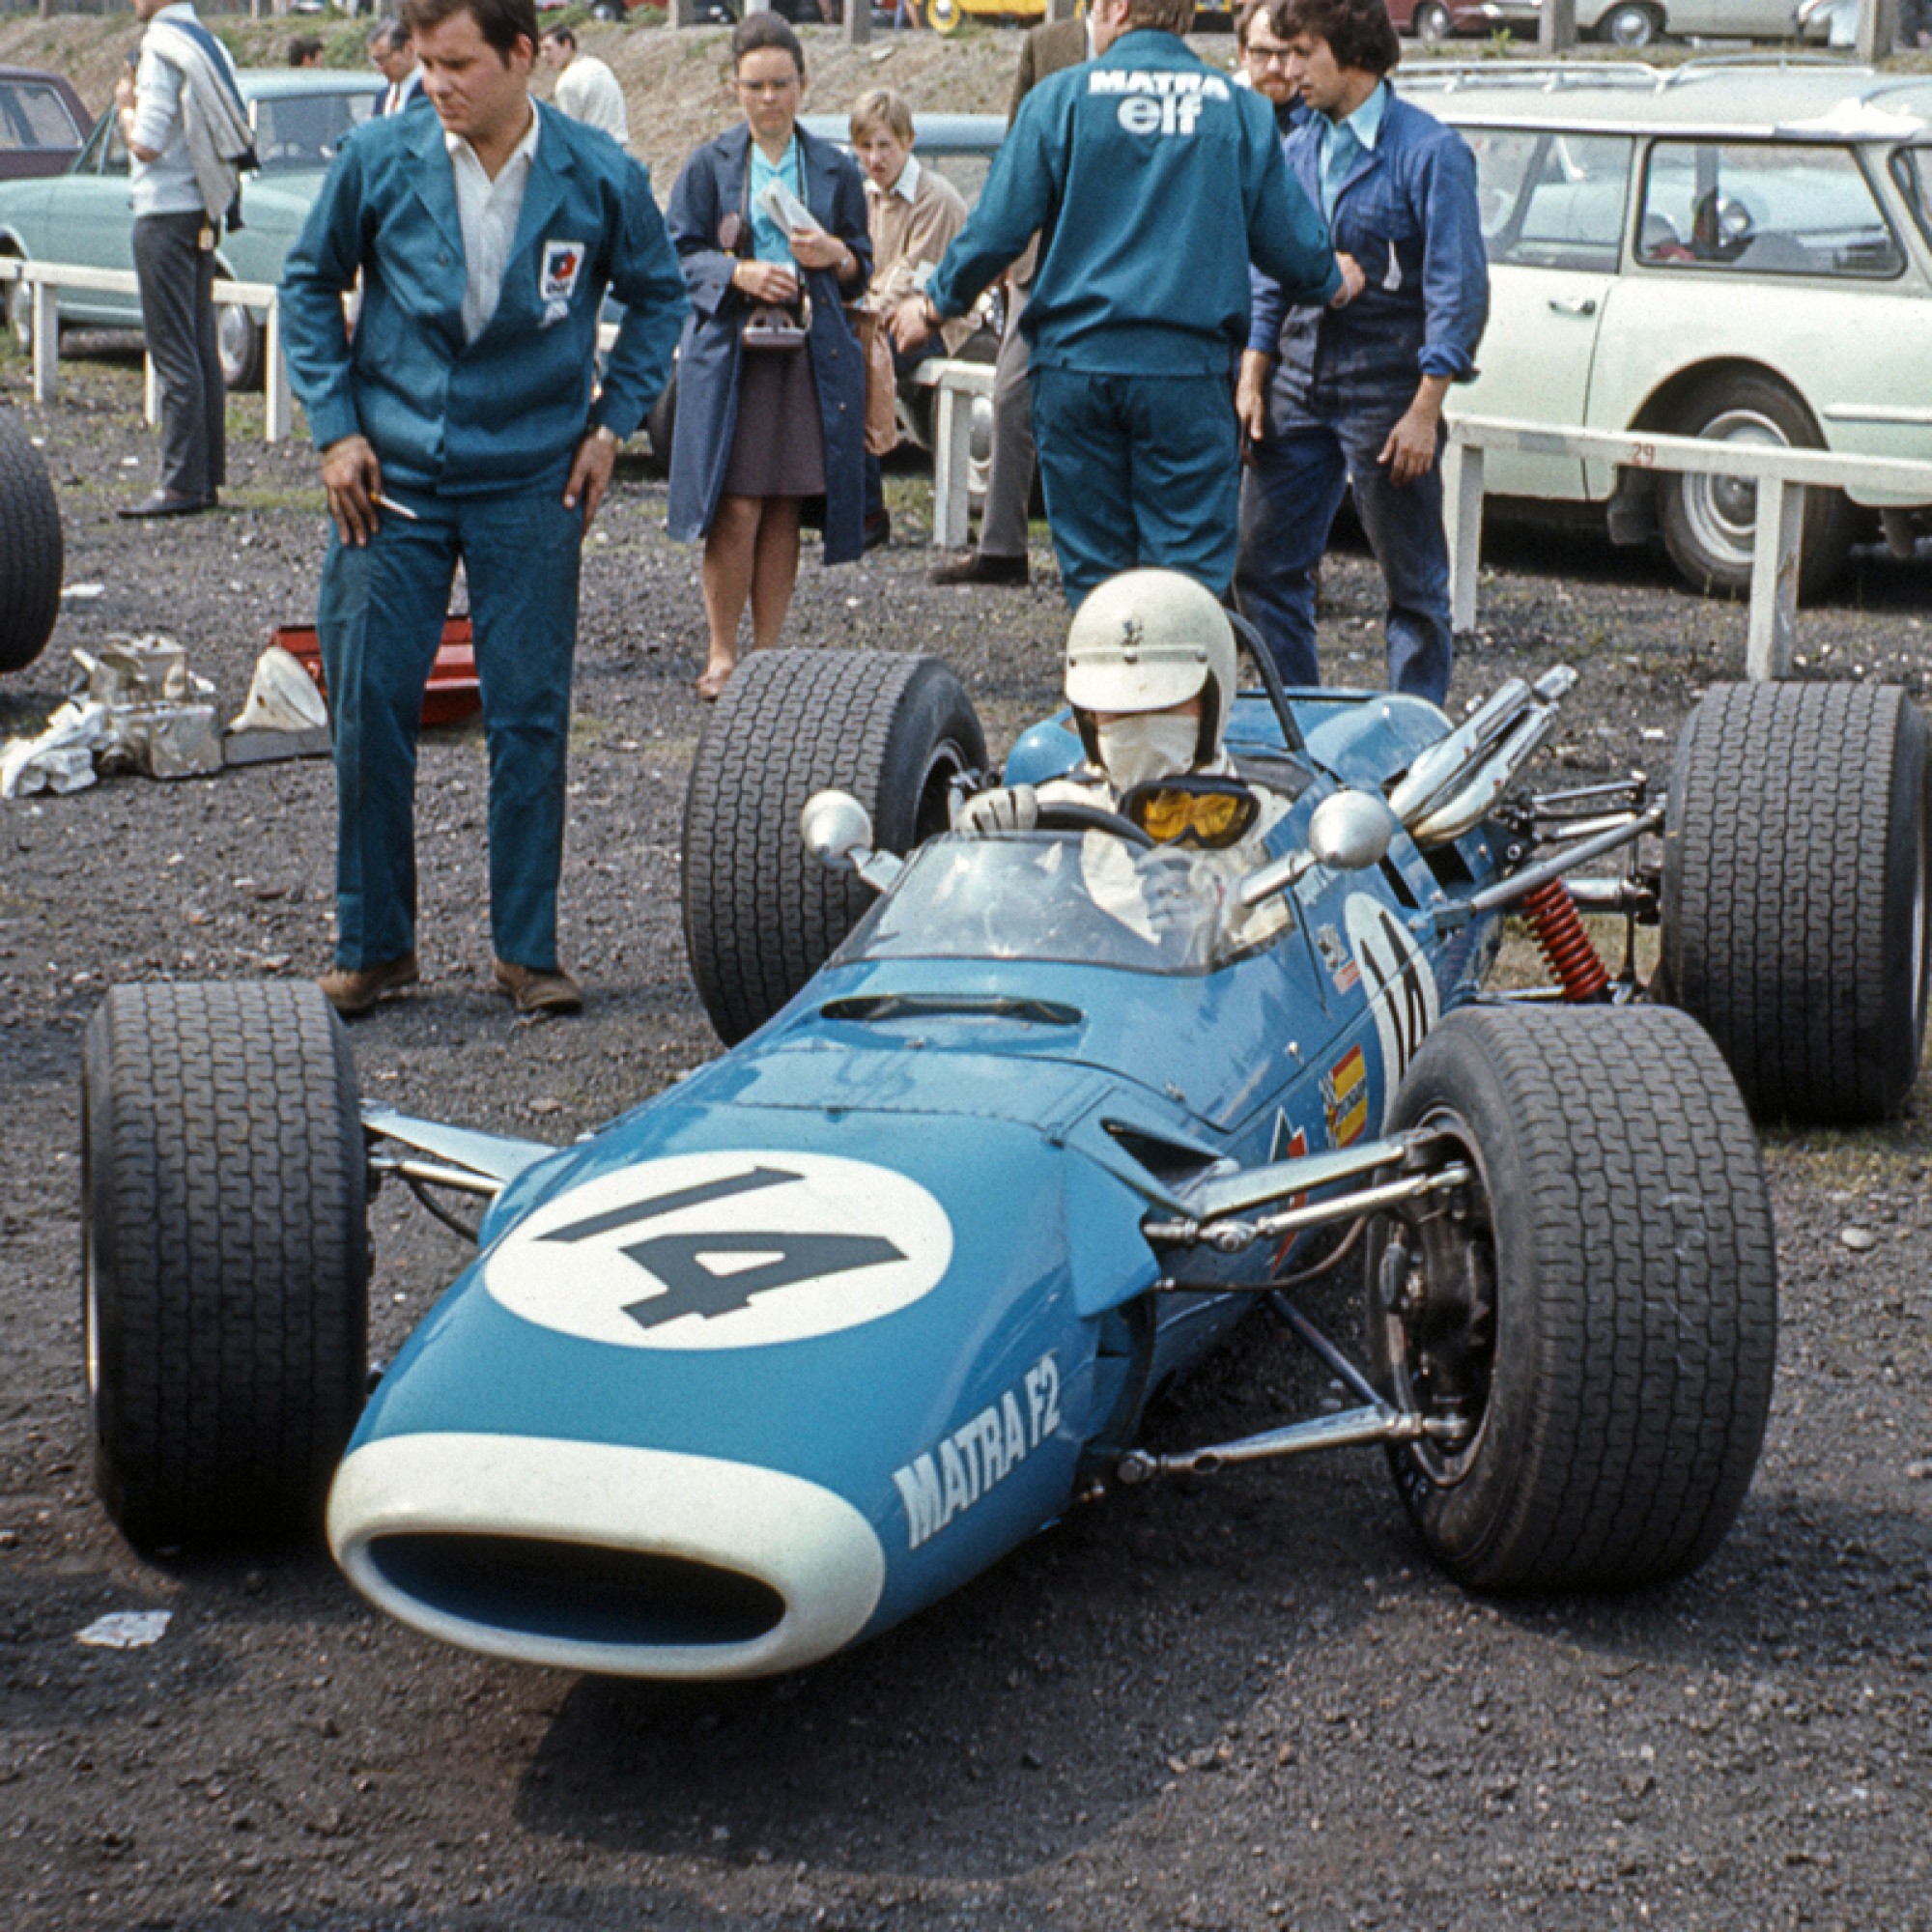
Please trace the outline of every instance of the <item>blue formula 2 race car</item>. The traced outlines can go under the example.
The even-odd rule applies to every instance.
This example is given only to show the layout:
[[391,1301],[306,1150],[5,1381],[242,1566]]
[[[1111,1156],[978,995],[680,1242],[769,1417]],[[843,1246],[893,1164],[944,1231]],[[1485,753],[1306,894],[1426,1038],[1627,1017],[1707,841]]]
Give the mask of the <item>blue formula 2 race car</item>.
[[[1714,688],[1682,730],[1667,803],[1630,783],[1531,797],[1519,784],[1571,673],[1507,686],[1457,726],[1429,704],[1384,694],[1243,692],[1227,731],[1236,776],[1111,810],[1056,804],[1031,831],[973,838],[949,830],[954,800],[987,781],[980,725],[948,668],[921,656],[776,650],[740,667],[695,758],[685,828],[686,933],[698,990],[730,1050],[603,1130],[557,1150],[359,1107],[346,1037],[315,988],[271,983],[116,987],[86,1039],[86,1340],[98,1479],[111,1515],[143,1547],[326,1531],[351,1581],[388,1614],[458,1646],[541,1663],[671,1679],[739,1678],[809,1665],[931,1605],[1084,1500],[1122,1485],[1343,1445],[1381,1444],[1422,1542],[1454,1576],[1486,1592],[1620,1588],[1688,1572],[1723,1538],[1752,1478],[1773,1381],[1776,1316],[1773,1222],[1747,1105],[1779,1117],[1882,1120],[1911,1089],[1924,1029],[1929,853],[1925,726],[1897,690],[1822,685]],[[1178,1454],[1139,1446],[1149,1403],[1259,1305],[1274,1310],[1351,1394],[1346,1406]],[[376,1179],[485,1202],[469,1264],[367,1393],[365,1203]],[[1267,855],[1233,896],[1283,910],[1264,937],[1227,946],[1208,910],[1141,930],[1101,892],[1172,856],[1154,838],[1220,796],[1268,805]],[[1294,1282],[1346,1260],[1367,1283],[1361,1338],[1321,1334],[1291,1298]],[[1484,987],[1508,916],[1523,920],[1552,961],[1551,986],[1501,995]],[[1656,972],[1605,966],[1577,911],[1662,926]],[[1010,749],[1005,780],[1043,781],[1080,756],[1065,719],[1047,719]]]

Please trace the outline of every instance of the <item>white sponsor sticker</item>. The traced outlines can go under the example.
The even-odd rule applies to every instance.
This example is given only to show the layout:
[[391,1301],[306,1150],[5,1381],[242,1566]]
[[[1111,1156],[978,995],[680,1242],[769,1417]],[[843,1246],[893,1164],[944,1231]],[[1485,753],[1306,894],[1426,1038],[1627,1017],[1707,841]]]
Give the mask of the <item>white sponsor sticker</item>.
[[559,240],[545,242],[540,266],[539,298],[547,304],[562,301],[567,303],[574,296],[583,266],[587,251],[584,242]]
[[1427,1034],[1439,1017],[1439,1003],[1434,971],[1412,934],[1389,907],[1367,894],[1354,894],[1346,900],[1345,921],[1350,949],[1370,1003],[1380,1045],[1384,1074],[1384,1125],[1403,1077]]
[[953,1248],[951,1223],[934,1196],[900,1173],[840,1157],[765,1151],[707,1152],[650,1161],[596,1179],[543,1206],[504,1239],[485,1264],[484,1286],[500,1304],[531,1322],[611,1346],[676,1350],[755,1347],[800,1340],[876,1321],[919,1301],[944,1278]]

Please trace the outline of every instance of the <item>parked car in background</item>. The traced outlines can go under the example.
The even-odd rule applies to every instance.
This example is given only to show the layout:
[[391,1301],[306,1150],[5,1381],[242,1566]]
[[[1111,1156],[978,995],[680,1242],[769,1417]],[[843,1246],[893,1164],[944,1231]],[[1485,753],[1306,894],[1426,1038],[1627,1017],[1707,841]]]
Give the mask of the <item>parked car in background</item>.
[[[1665,36],[1788,41],[1797,33],[1793,0],[1577,0],[1576,21],[1579,36],[1629,49],[1645,48]],[[1488,36],[1503,29],[1523,40],[1535,40],[1540,27],[1540,0],[1388,0],[1388,12],[1399,31],[1408,32],[1425,43],[1438,43],[1459,34]]]
[[[1932,462],[1932,76],[1891,75],[1804,56],[1697,60],[1665,71],[1636,64],[1425,66],[1399,73],[1403,93],[1460,129],[1474,149],[1493,296],[1476,381],[1453,391],[1449,412],[1620,431],[1635,429]],[[1731,478],[1663,475],[1552,455],[1493,451],[1485,460],[1491,494],[1601,508],[1615,541],[1641,542],[1660,532],[1681,574],[1696,585],[1736,591],[1747,585],[1755,523],[1755,488]],[[1879,525],[1902,545],[1929,507],[1815,489],[1807,493],[1801,590],[1815,594],[1840,571],[1854,538]]]
[[1485,16],[1480,0],[1387,0],[1387,13],[1399,33],[1406,34],[1425,44],[1435,44],[1459,35],[1484,36],[1494,30]]
[[[217,250],[218,273],[242,281],[274,283],[344,137],[373,111],[378,89],[368,74],[319,70],[243,70],[239,77],[255,133],[261,171],[244,177],[242,197],[242,226],[221,237]],[[49,179],[0,185],[0,254],[98,269],[132,270],[128,155],[111,109],[96,126],[67,170]],[[222,364],[230,387],[245,387],[261,380],[264,313],[229,303],[219,313]],[[141,322],[137,296],[64,290],[59,298],[60,325],[139,328]],[[17,346],[31,348],[32,303],[27,285],[9,284],[8,320]]]
[[70,165],[82,144],[89,118],[79,96],[64,76],[33,69],[0,66],[0,182],[55,175]]

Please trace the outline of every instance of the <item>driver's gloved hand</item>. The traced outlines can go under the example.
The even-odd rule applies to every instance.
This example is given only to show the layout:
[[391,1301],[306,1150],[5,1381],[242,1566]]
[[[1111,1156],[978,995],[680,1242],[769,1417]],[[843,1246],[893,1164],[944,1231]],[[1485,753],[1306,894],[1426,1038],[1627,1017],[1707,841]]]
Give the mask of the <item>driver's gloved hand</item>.
[[1033,829],[1038,819],[1039,806],[1037,791],[1031,784],[985,790],[969,798],[958,809],[952,824],[953,831],[974,834],[1025,831]]

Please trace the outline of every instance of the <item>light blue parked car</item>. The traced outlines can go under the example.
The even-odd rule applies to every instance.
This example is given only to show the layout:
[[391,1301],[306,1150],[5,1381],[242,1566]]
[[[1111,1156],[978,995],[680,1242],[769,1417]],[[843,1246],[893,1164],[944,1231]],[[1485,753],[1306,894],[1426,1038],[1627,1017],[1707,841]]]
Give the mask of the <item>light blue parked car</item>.
[[[284,256],[298,233],[344,136],[374,111],[379,84],[370,74],[307,70],[258,70],[239,74],[254,127],[261,170],[244,178],[242,198],[242,226],[221,238],[217,251],[218,272],[235,280],[278,283]],[[102,116],[68,171],[50,178],[0,185],[0,255],[132,271],[128,154],[112,110]],[[221,362],[231,389],[257,384],[262,372],[263,312],[225,304],[219,317]],[[60,325],[140,328],[140,305],[135,296],[64,290],[59,299]],[[32,346],[31,290],[18,282],[8,286],[8,316],[14,338],[23,352]]]

